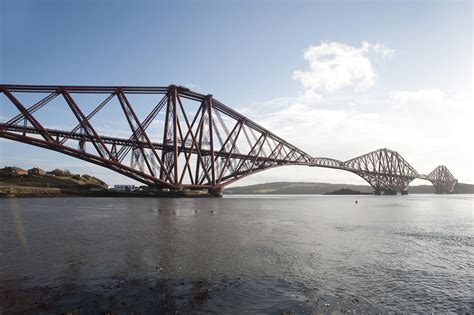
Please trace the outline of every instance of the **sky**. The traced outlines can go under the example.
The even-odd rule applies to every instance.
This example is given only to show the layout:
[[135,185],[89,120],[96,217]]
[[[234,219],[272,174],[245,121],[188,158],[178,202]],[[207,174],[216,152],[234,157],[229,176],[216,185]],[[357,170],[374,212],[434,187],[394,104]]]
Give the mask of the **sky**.
[[[473,5],[471,1],[158,1],[48,1],[0,0],[0,82],[6,84],[99,85],[139,85],[155,86],[182,85],[204,94],[209,94],[312,155],[345,160],[379,148],[389,148],[397,151],[420,173],[426,174],[441,164],[446,165],[460,182],[474,183],[474,152],[472,142],[474,115],[472,90],[473,56]],[[129,179],[103,168],[51,151],[0,139],[0,167],[11,165],[28,168],[36,165],[47,170],[59,166],[77,173],[88,173],[103,179],[109,184],[134,183]],[[303,181],[362,184],[364,180],[351,173],[328,169],[290,166],[262,172],[235,183],[239,185],[276,181]],[[12,115],[0,101],[0,120],[4,122]],[[416,179],[414,184],[425,184]]]

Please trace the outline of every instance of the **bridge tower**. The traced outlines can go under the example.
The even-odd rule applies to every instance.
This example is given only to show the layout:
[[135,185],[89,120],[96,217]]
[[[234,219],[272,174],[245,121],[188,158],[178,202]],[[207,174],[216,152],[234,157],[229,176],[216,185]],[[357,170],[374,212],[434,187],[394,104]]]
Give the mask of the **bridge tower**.
[[384,148],[363,155],[344,162],[344,169],[352,172],[360,176],[370,184],[374,190],[374,194],[379,195],[384,194],[393,195],[399,193],[404,194],[408,194],[408,184],[419,176],[415,169],[397,152]]
[[446,166],[442,165],[436,168],[430,173],[425,178],[432,183],[436,190],[436,194],[442,194],[449,193],[453,192],[454,188],[458,181],[454,177],[451,173]]

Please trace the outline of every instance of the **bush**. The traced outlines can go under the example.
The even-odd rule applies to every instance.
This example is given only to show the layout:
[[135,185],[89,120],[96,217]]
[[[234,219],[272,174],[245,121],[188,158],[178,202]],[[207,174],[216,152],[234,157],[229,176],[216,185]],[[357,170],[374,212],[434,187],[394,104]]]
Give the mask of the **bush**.
[[81,178],[80,174],[76,174],[71,177],[76,180],[80,180]]

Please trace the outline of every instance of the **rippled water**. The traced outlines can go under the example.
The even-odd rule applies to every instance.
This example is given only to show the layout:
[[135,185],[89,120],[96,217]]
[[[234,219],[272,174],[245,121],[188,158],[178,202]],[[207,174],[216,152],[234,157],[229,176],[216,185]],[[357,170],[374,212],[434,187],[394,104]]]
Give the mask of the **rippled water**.
[[230,196],[220,199],[85,198],[31,199],[0,199],[0,312],[85,310],[90,311],[206,311],[222,313],[247,311],[268,313],[295,312],[378,312],[397,311],[472,312],[474,308],[474,225],[473,196],[408,195],[408,196]]

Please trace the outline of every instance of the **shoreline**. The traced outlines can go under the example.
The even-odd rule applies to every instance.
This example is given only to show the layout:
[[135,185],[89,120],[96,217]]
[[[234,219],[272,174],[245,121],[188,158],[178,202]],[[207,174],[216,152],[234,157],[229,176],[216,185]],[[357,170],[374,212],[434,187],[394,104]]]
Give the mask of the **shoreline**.
[[214,198],[218,197],[206,191],[168,191],[146,192],[131,192],[105,191],[90,191],[82,189],[60,188],[35,187],[21,186],[0,186],[0,198],[43,198],[84,197],[136,197],[159,198]]

